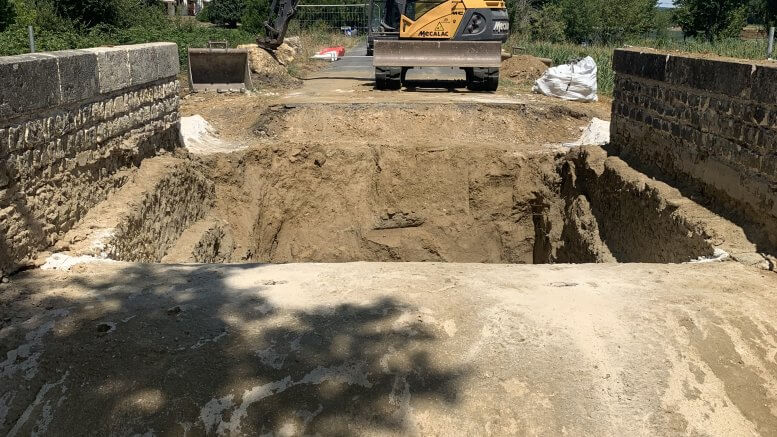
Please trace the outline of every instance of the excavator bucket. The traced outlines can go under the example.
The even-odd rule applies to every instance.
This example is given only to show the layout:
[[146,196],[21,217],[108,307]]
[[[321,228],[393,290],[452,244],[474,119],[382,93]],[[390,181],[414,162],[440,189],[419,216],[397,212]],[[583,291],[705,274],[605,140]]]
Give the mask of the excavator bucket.
[[252,88],[251,82],[248,51],[244,49],[214,48],[190,48],[188,51],[190,84],[193,92],[211,90],[243,90]]

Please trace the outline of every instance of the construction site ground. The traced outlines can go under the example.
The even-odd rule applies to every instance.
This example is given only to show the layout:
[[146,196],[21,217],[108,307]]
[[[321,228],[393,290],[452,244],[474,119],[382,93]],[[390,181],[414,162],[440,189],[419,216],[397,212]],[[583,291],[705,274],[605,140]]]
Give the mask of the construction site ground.
[[[777,435],[777,276],[758,258],[742,230],[596,148],[577,161],[580,174],[610,171],[684,211],[684,219],[719,241],[708,247],[667,225],[642,223],[643,217],[662,219],[661,211],[640,211],[626,200],[610,209],[628,211],[619,216],[559,191],[568,177],[557,169],[592,118],[609,119],[609,101],[573,103],[529,93],[523,76],[494,94],[447,90],[438,70],[416,73],[423,86],[414,91],[374,92],[368,58],[354,56],[320,70],[294,89],[262,89],[246,94],[191,94],[182,99],[181,116],[199,115],[215,128],[206,152],[188,156],[215,184],[215,201],[207,219],[227,224],[233,243],[221,264],[186,264],[186,253],[166,252],[165,263],[102,262],[77,265],[67,271],[32,269],[18,273],[0,285],[0,371],[16,384],[0,398],[0,430],[10,436],[40,435]],[[720,246],[732,253],[726,262],[655,262],[693,257],[709,261]],[[588,238],[593,226],[612,235],[628,235],[621,240]],[[573,249],[560,229],[575,229],[582,250]]]

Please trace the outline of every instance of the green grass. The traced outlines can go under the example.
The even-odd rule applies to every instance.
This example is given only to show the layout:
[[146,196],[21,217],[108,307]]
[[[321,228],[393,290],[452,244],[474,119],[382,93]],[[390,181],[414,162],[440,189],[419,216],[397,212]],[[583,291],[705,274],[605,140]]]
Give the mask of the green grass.
[[[556,65],[566,63],[590,55],[597,63],[599,72],[598,79],[599,94],[611,96],[614,84],[614,73],[612,69],[612,55],[614,50],[621,46],[607,45],[583,46],[569,43],[550,43],[520,40],[519,38],[512,38],[506,43],[508,51],[512,46],[519,46],[525,48],[524,53],[539,57],[550,58]],[[691,40],[686,41],[666,40],[640,40],[630,41],[627,45],[643,47],[650,47],[662,50],[695,53],[713,54],[745,59],[764,59],[766,51],[766,40],[746,40],[732,39],[713,43]]]
[[[180,62],[182,66],[186,65],[186,55],[188,47],[205,47],[208,41],[229,41],[231,47],[242,44],[255,42],[255,36],[239,29],[228,29],[202,25],[191,20],[172,19],[162,25],[143,27],[132,27],[124,29],[110,28],[95,28],[87,31],[75,28],[52,29],[36,29],[36,47],[38,51],[51,51],[113,45],[133,44],[159,41],[174,42],[178,44]],[[4,32],[0,33],[0,56],[28,53],[29,51],[26,28],[19,26],[12,26]]]

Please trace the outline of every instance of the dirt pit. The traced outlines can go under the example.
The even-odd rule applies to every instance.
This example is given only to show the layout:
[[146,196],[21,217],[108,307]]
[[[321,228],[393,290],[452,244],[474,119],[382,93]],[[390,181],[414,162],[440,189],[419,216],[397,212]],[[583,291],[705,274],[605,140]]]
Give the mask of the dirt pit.
[[[422,261],[501,263],[682,262],[712,254],[712,246],[675,218],[658,224],[665,212],[659,204],[654,206],[637,183],[631,196],[607,196],[602,185],[608,173],[590,168],[591,158],[559,145],[577,138],[590,116],[564,107],[464,105],[314,105],[270,107],[254,124],[255,143],[246,151],[200,157],[206,172],[216,185],[214,206],[201,229],[186,239],[204,242],[193,256],[190,243],[168,251],[165,262],[275,262]],[[653,242],[655,235],[666,236],[666,246]],[[615,177],[606,184],[630,184]],[[654,207],[650,214],[639,211],[646,207]]]

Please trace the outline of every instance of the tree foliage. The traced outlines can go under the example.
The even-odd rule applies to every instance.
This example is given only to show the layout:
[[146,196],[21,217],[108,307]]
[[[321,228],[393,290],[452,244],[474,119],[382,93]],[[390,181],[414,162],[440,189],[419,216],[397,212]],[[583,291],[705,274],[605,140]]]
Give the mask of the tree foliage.
[[81,24],[87,27],[91,27],[100,24],[105,24],[112,25],[117,24],[119,16],[117,2],[113,1],[99,0],[57,0],[54,4],[58,15]]
[[241,24],[243,29],[254,34],[264,34],[264,22],[268,19],[270,6],[268,0],[246,0],[246,5]]
[[209,6],[208,17],[212,23],[231,28],[235,28],[242,18],[246,7],[246,0],[213,0]]
[[545,5],[540,9],[533,12],[531,16],[531,36],[533,40],[552,42],[557,43],[566,41],[566,24],[561,18],[563,10],[559,4],[555,3],[550,3]]
[[750,13],[750,18],[753,23],[762,25],[767,28],[773,26],[777,26],[777,0],[751,0],[749,5]]
[[701,36],[710,41],[739,36],[746,23],[748,12],[748,6],[741,0],[676,0],[675,18],[686,36],[696,37]]
[[3,31],[9,27],[14,21],[16,15],[14,7],[10,0],[0,0],[0,31]]
[[560,31],[565,39],[576,42],[612,42],[619,43],[630,37],[642,36],[656,27],[657,0],[552,0],[547,1],[530,3],[534,10],[531,14],[531,35],[533,39],[546,39],[556,41]]

